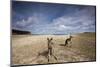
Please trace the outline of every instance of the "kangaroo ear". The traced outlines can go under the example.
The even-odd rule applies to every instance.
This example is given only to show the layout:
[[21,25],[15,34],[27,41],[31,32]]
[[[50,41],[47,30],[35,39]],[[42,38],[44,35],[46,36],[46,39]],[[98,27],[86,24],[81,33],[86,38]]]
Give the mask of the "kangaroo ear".
[[49,40],[49,38],[46,39]]
[[73,38],[73,36],[70,37]]
[[52,40],[53,40],[53,38],[49,39]]

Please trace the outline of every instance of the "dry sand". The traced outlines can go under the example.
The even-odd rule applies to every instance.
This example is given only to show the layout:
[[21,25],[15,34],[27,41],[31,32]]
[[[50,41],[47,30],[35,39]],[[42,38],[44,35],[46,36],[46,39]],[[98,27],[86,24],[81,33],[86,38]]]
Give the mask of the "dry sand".
[[[69,43],[68,46],[61,46],[63,45],[65,40],[68,36],[66,35],[13,35],[12,38],[12,64],[15,65],[33,64],[41,64],[56,63],[69,62],[73,62],[88,61],[95,61],[96,59],[96,51],[95,36],[91,35],[91,33],[88,37],[88,35],[84,35],[84,36],[79,34],[78,35],[74,35],[72,39],[72,43]],[[38,56],[38,53],[46,51],[48,49],[47,46],[48,48],[47,43],[47,37],[53,37],[53,53],[57,58],[57,60],[53,59],[55,58],[51,56],[50,58],[50,62],[48,62],[48,58],[45,58],[47,57],[40,55],[42,56]]]

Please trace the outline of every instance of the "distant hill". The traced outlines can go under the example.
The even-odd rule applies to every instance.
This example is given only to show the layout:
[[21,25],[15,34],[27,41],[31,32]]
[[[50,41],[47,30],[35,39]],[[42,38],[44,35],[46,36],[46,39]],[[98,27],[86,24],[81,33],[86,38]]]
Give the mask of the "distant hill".
[[79,33],[78,35],[90,37],[95,37],[96,36],[96,32],[82,32],[84,33]]
[[31,32],[27,31],[18,30],[12,29],[12,33],[13,35],[16,34],[14,35],[19,34],[17,35],[24,34],[31,34]]

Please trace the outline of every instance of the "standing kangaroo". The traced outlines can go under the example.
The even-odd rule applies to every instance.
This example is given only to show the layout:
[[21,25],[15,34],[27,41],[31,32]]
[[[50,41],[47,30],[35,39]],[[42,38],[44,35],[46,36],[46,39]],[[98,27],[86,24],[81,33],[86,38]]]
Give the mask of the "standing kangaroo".
[[53,38],[49,38],[51,39],[47,38],[48,50],[40,52],[39,52],[37,56],[34,60],[38,58],[39,56],[43,56],[47,58],[48,59],[48,63],[50,58],[48,57],[52,56],[55,57],[53,58],[57,60],[57,58],[53,55],[53,51],[52,47],[53,41],[52,43]]
[[65,40],[65,46],[68,45],[68,42],[72,43],[71,40],[72,40],[72,36],[71,36]]
[[48,63],[49,61],[49,56],[53,56],[57,61],[57,58],[53,55],[53,51],[52,47],[53,41],[52,43],[53,38],[49,38],[51,39],[47,38],[48,42]]

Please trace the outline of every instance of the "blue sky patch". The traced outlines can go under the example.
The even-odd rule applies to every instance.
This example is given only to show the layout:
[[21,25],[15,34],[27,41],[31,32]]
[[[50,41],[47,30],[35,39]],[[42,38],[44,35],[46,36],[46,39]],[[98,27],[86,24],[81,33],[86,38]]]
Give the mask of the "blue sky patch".
[[95,6],[89,6],[81,5],[77,5],[61,4],[57,4],[51,3],[53,4],[47,3],[32,2],[16,1],[12,1],[12,29],[16,29],[21,30],[29,31],[33,34],[67,34],[72,33],[89,32],[95,32],[95,25],[96,21],[95,16]]

